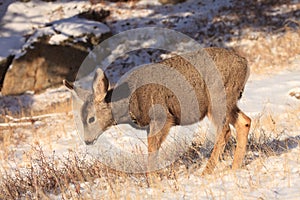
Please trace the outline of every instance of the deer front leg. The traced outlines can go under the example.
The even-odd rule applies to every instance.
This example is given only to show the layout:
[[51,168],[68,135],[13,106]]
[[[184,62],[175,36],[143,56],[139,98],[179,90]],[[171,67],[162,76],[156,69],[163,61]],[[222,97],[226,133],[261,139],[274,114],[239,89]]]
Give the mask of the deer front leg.
[[154,171],[159,168],[158,163],[159,165],[158,158],[158,151],[161,146],[163,142],[166,138],[170,130],[170,129],[174,124],[174,118],[171,114],[167,114],[167,116],[165,120],[159,118],[159,117],[154,120],[151,121],[150,125],[150,129],[148,135],[148,172],[153,171]]

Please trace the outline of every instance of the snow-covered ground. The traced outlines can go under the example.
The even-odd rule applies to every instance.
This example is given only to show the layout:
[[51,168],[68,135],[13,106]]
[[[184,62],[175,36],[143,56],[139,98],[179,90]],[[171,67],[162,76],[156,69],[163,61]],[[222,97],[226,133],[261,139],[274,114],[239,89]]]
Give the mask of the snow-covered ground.
[[[298,91],[300,83],[300,71],[286,71],[276,75],[259,77],[255,76],[251,77],[245,90],[245,93],[240,103],[240,107],[254,120],[269,115],[281,120],[275,122],[279,124],[277,132],[282,126],[284,131],[276,134],[276,130],[267,130],[268,134],[267,138],[275,143],[280,141],[286,143],[274,150],[278,155],[265,158],[266,159],[258,158],[251,162],[242,169],[235,171],[226,170],[230,165],[231,159],[221,162],[217,168],[215,174],[201,178],[202,167],[188,172],[191,174],[182,173],[177,180],[179,187],[176,192],[163,186],[175,184],[170,180],[164,179],[160,181],[158,188],[152,188],[146,189],[128,185],[126,191],[120,194],[123,197],[137,198],[141,196],[146,198],[181,199],[205,199],[209,198],[224,199],[298,199],[300,195],[300,149],[299,145],[300,139],[300,115],[299,110],[300,106],[300,102],[297,98],[290,96],[290,91]],[[142,167],[141,158],[136,155],[146,153],[146,133],[141,131],[137,131],[127,126],[119,126],[110,129],[101,136],[96,144],[101,145],[92,147],[102,152],[100,158],[105,163],[116,169],[132,172],[136,166],[132,163],[121,165],[119,161],[126,158],[130,154],[132,158],[128,160]],[[191,135],[197,131],[199,125],[205,130],[207,126],[206,121],[196,125],[179,129],[179,133],[183,133]],[[96,181],[92,185],[89,183],[82,184],[82,191],[88,188],[94,191],[102,184]],[[166,142],[174,146],[174,141],[171,140],[176,136],[177,131],[173,128]],[[262,137],[254,133],[257,128],[254,122],[249,138]],[[102,196],[108,195],[108,191],[103,191],[93,194],[93,198],[98,198]],[[290,110],[297,109],[294,114],[290,114]],[[114,156],[113,162],[108,159]],[[179,140],[175,140],[176,145]],[[167,144],[161,148],[166,148]]]
[[[255,112],[260,113],[264,110],[271,111],[275,113],[280,113],[284,112],[289,105],[291,108],[299,103],[297,98],[291,96],[289,93],[299,88],[300,74],[300,70],[287,71],[287,70],[275,75],[253,76],[249,79],[244,92],[243,97],[240,104],[244,111],[248,113],[255,114]],[[300,65],[300,59],[297,65]]]
[[[226,159],[220,163],[214,174],[201,178],[202,167],[189,170],[180,170],[175,184],[173,179],[162,178],[157,187],[149,188],[139,187],[129,182],[123,186],[126,190],[120,189],[120,198],[141,198],[151,199],[155,198],[174,199],[298,199],[300,195],[300,100],[290,94],[300,92],[300,57],[298,56],[292,66],[283,67],[281,73],[259,75],[251,74],[239,105],[254,121],[249,138],[254,138],[258,141],[262,134],[268,135],[269,141],[282,142],[293,140],[293,145],[289,145],[283,150],[276,151],[275,155],[264,158],[259,157],[250,162],[242,169],[235,171],[227,170],[233,159]],[[197,6],[199,1],[189,0],[185,4],[173,6],[161,6],[155,1],[145,0],[132,7],[132,3],[118,5],[110,3],[95,5],[111,11],[111,16],[107,19],[107,23],[114,33],[139,27],[152,26],[171,28],[175,30],[182,31],[201,42],[204,40],[199,32],[209,34],[211,30],[207,28],[213,24],[204,25],[210,22],[224,6],[228,7],[232,6],[232,1],[215,1],[215,5],[207,1],[201,1],[202,7]],[[13,132],[12,143],[7,145],[1,154],[2,160],[0,166],[5,169],[25,166],[24,152],[30,152],[31,146],[38,143],[48,153],[55,151],[56,157],[66,155],[70,149],[81,153],[86,148],[78,136],[71,114],[61,113],[34,118],[33,122],[29,119],[11,119],[9,123],[0,124],[0,134],[4,138]],[[36,0],[26,3],[0,0],[0,12],[5,12],[1,21],[0,32],[0,59],[6,57],[10,54],[17,53],[24,44],[27,35],[53,21],[71,17],[90,7],[88,1],[70,1],[66,0],[48,3]],[[109,154],[102,154],[104,158],[111,156],[110,148],[116,148],[121,152],[134,155],[138,152],[146,152],[146,132],[137,130],[125,125],[110,128],[98,139],[102,149]],[[93,199],[110,197],[112,191],[103,189],[101,179],[97,179],[92,182],[83,182],[80,186],[81,193]],[[44,93],[34,95],[34,104],[40,107],[47,98],[51,99],[55,96],[70,97],[67,90],[61,88],[56,90],[50,89]],[[172,144],[173,135],[181,131],[195,133],[205,131],[209,125],[206,121],[178,130],[174,127],[166,144]],[[282,7],[275,9],[277,14],[281,12],[286,13],[298,6],[287,6],[281,5]],[[140,64],[149,58],[135,56],[133,60],[135,64]],[[60,195],[50,194],[51,198],[60,198]],[[207,43],[210,44],[217,39],[212,37]],[[118,161],[118,151],[113,159]],[[119,76],[118,69],[112,75]],[[3,155],[9,151],[13,156]],[[63,30],[64,26],[59,26],[59,32]],[[65,30],[72,30],[67,25]],[[261,123],[268,123],[271,118],[271,125]],[[232,46],[225,41],[224,45]],[[237,34],[235,28],[233,35]],[[203,21],[195,21],[199,18]],[[132,137],[136,134],[140,137]],[[228,38],[229,34],[223,37]],[[6,99],[7,104],[11,103]],[[120,158],[125,159],[121,154]],[[268,118],[264,121],[260,119]]]

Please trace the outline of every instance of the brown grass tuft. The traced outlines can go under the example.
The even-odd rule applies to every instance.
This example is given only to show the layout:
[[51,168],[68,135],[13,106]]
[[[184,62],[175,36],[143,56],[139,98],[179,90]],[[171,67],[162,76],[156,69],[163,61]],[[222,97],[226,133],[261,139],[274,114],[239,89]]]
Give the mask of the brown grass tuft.
[[299,67],[300,43],[300,29],[294,30],[287,28],[282,32],[270,34],[266,33],[257,33],[258,36],[253,38],[250,35],[236,42],[235,45],[240,54],[247,58],[248,61],[251,68],[251,72],[258,74],[266,74],[275,73],[287,69],[291,69]]

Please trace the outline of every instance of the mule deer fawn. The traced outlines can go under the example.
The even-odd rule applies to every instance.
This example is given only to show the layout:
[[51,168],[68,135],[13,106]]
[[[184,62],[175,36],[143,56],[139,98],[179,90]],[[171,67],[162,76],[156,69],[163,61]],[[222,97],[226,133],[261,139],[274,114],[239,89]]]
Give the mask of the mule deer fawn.
[[[229,124],[233,125],[237,133],[237,144],[232,166],[232,170],[240,167],[243,161],[246,149],[251,121],[251,119],[242,112],[237,106],[237,102],[241,97],[246,82],[249,74],[249,71],[246,60],[234,52],[221,48],[214,48],[213,47],[203,49],[210,57],[214,63],[222,79],[225,91],[226,97],[226,116],[222,124],[221,128],[217,129],[217,138],[212,153],[202,174],[211,174],[225,148],[231,134]],[[155,84],[148,84],[139,88],[131,95],[129,103],[129,109],[131,116],[139,126],[149,126],[148,133],[148,154],[150,155],[158,151],[161,145],[166,138],[171,127],[175,125],[181,125],[180,105],[172,92],[162,86]],[[92,144],[103,131],[116,123],[112,113],[111,103],[111,97],[112,93],[116,88],[109,89],[109,82],[105,74],[101,69],[97,69],[94,78],[92,86],[92,92],[85,101],[81,109],[81,118],[84,128],[84,139],[86,144]],[[190,120],[187,124],[194,123],[201,120],[206,116],[214,123],[213,116],[211,112],[211,100],[203,79],[190,63],[178,55],[167,59],[160,62],[160,63],[175,70],[184,75],[195,91],[199,105],[199,115],[196,120]],[[160,121],[160,116],[153,120],[149,117],[148,112],[151,107],[157,104],[161,105],[165,109],[166,115],[166,119],[161,129],[157,130],[156,125]],[[71,83],[64,81],[65,85],[72,90],[76,90]]]

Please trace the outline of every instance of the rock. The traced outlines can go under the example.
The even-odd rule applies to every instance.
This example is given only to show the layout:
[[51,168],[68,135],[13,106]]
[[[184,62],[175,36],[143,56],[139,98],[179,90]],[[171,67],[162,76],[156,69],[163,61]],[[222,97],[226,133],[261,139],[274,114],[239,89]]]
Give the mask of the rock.
[[76,75],[76,71],[88,53],[87,51],[80,50],[75,48],[71,46],[57,45],[50,45],[41,41],[34,43],[33,48],[26,51],[26,54],[17,59],[13,61],[11,66],[6,73],[3,85],[2,91],[1,91],[3,95],[15,95],[23,93],[29,90],[31,91],[38,92],[47,88],[53,86],[60,84],[64,78],[68,79],[73,80]]
[[93,47],[111,35],[110,29],[102,23],[87,20],[76,17],[62,20],[49,24],[43,28],[38,30],[28,39],[26,44],[23,47],[23,52],[13,60],[4,77],[3,86],[1,91],[2,95],[16,95],[24,93],[27,91],[39,92],[51,87],[61,85],[63,79],[67,79],[71,81],[75,80],[78,69],[85,58]]
[[158,1],[162,4],[176,4],[181,3],[187,0],[160,0]]
[[110,11],[108,10],[100,9],[99,11],[92,9],[87,10],[89,11],[85,11],[79,14],[78,15],[79,18],[84,18],[89,20],[100,21],[98,22],[103,22],[107,16],[108,17],[110,15]]
[[[24,94],[16,96],[0,96],[0,123],[6,123],[12,120],[10,118],[18,119],[23,118],[31,118],[37,116],[46,115],[50,115],[54,113],[64,113],[72,111],[72,101],[71,94],[66,88],[62,86],[63,87],[52,89],[48,89],[44,92],[36,95],[30,94]],[[0,133],[1,131],[1,125],[0,127]]]

